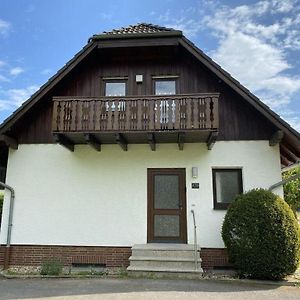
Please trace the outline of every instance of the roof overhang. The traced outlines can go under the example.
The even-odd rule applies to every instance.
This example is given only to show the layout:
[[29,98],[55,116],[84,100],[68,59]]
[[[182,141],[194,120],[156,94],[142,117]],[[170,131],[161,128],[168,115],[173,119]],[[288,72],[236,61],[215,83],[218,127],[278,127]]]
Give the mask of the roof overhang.
[[93,41],[113,40],[122,39],[132,39],[149,38],[170,37],[181,37],[183,36],[182,31],[177,30],[173,30],[171,31],[167,31],[148,33],[132,33],[112,34],[105,34],[93,35],[93,36],[89,38],[88,42]]

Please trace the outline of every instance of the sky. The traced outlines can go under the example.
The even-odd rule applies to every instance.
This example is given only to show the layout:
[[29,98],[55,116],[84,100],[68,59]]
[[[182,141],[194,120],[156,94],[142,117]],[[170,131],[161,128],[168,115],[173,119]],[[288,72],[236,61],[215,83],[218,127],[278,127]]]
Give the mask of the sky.
[[95,0],[0,0],[0,123],[6,118],[80,50],[87,42],[88,38],[94,34],[142,22],[150,23],[182,30],[185,36],[189,39],[296,129],[300,132],[300,0],[225,1],[201,0],[131,0],[124,1],[118,0],[109,1]]

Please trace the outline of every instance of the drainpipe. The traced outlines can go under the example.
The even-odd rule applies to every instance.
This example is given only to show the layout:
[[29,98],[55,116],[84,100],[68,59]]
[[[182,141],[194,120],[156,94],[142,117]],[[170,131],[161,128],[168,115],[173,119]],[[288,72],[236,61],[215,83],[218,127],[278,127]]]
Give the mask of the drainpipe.
[[269,187],[270,192],[271,191],[277,187],[285,184],[296,179],[300,178],[300,173],[296,174],[284,180],[278,182]]
[[297,162],[289,166],[285,167],[281,170],[282,173],[286,171],[288,171],[298,167],[300,167],[300,160],[297,161]]
[[13,211],[14,205],[15,193],[14,189],[10,186],[2,182],[0,182],[0,186],[1,186],[9,190],[11,195],[10,200],[9,212],[8,221],[8,226],[7,237],[5,253],[4,260],[4,270],[7,269],[8,269],[10,260],[10,251],[11,235],[12,227]]

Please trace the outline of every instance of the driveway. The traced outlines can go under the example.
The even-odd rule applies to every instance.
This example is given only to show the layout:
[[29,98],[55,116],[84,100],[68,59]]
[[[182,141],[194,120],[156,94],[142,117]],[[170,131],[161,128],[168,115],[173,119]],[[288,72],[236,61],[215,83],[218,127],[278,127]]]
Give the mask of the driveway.
[[0,278],[0,299],[43,299],[47,300],[54,299],[58,300],[65,299],[99,299],[103,300],[118,299],[150,299],[163,300],[168,299],[173,300],[178,299],[182,300],[189,299],[256,299],[270,299],[274,300],[279,299],[300,299],[300,288],[294,287],[280,287],[271,285],[249,284],[234,282],[226,282],[202,280],[161,280],[139,279],[6,279]]

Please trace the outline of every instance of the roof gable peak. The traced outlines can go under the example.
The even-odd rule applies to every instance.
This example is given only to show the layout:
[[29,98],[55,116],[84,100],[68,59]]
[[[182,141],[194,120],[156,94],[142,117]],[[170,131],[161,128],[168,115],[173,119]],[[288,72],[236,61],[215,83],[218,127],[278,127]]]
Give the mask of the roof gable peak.
[[130,25],[126,27],[122,27],[118,29],[113,29],[110,31],[105,31],[102,33],[93,35],[89,40],[109,39],[120,38],[126,38],[149,37],[162,35],[167,36],[182,36],[182,31],[171,28],[161,26],[142,22],[144,23],[138,23],[134,25]]
[[134,25],[130,25],[127,27],[122,27],[119,29],[114,29],[110,31],[104,31],[103,34],[111,35],[120,34],[130,34],[143,33],[147,33],[166,32],[175,31],[175,29],[152,24],[150,23],[138,23]]

